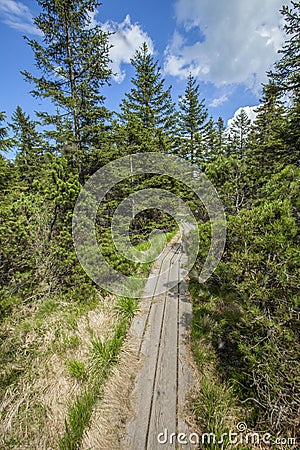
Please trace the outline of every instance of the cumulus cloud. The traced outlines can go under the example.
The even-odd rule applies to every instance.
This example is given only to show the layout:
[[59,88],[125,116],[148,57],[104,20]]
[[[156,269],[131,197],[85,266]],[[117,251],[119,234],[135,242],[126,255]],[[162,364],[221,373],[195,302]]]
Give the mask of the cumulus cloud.
[[110,43],[113,46],[110,51],[110,57],[112,61],[111,67],[114,75],[114,80],[118,83],[122,83],[126,75],[126,73],[122,66],[124,63],[126,64],[130,63],[130,59],[134,56],[135,51],[141,46],[143,42],[147,43],[150,53],[153,54],[153,43],[151,39],[138,23],[132,23],[129,15],[127,15],[123,22],[119,23],[110,21],[102,25],[102,29],[105,31],[109,31],[115,33],[110,36]]
[[224,94],[220,97],[214,99],[209,105],[209,107],[218,107],[222,105],[223,104],[228,101],[228,96]]
[[[225,1],[215,0],[177,0],[175,7],[177,27],[172,40],[165,51],[165,73],[185,79],[189,72],[200,80],[211,82],[218,86],[240,83],[244,84],[255,92],[266,79],[266,72],[278,57],[277,52],[284,42],[284,32],[282,28],[283,21],[279,10],[282,5],[282,0],[229,0]],[[195,42],[189,43],[189,32],[197,30],[203,37]]]
[[31,12],[29,8],[21,2],[16,1],[12,0],[0,0],[0,15],[3,22],[7,25],[16,30],[31,34],[40,35],[40,31],[34,26],[33,21],[33,17]]
[[233,117],[227,121],[227,128],[230,128],[234,119],[239,115],[242,110],[244,110],[248,117],[251,121],[252,122],[256,119],[257,113],[256,109],[257,111],[258,106],[244,106],[246,107],[241,107],[236,110]]

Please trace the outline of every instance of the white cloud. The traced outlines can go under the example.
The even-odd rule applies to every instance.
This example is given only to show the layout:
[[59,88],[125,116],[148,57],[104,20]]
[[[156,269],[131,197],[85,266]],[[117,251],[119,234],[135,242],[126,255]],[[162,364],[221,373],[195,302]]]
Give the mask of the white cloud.
[[[165,73],[184,79],[190,72],[200,80],[212,82],[218,87],[224,85],[243,83],[256,92],[262,82],[266,80],[266,72],[278,57],[277,52],[284,41],[284,33],[282,29],[282,17],[279,11],[282,5],[282,0],[229,0],[225,1],[215,0],[177,0],[175,7],[178,28],[165,52]],[[205,39],[189,44],[188,37],[189,31],[194,28],[204,33]]]
[[114,74],[114,78],[116,82],[120,83],[124,80],[126,73],[122,67],[122,64],[129,64],[131,59],[134,55],[135,51],[145,42],[147,43],[150,53],[153,54],[153,43],[151,39],[138,23],[131,23],[131,19],[129,15],[127,15],[123,22],[119,23],[110,21],[102,25],[102,29],[105,31],[115,32],[110,37],[110,42],[113,46],[110,51],[110,57],[112,61],[111,67]]
[[209,105],[209,107],[218,107],[222,105],[223,104],[228,101],[228,96],[224,94],[220,97],[214,99]]
[[230,128],[234,119],[239,115],[242,110],[246,113],[248,117],[251,121],[252,122],[256,119],[257,113],[256,111],[258,107],[258,105],[256,106],[247,106],[238,108],[235,112],[233,117],[227,121],[227,128]]
[[31,34],[39,35],[42,33],[33,25],[33,17],[28,7],[21,2],[16,1],[12,0],[0,0],[0,15],[3,22],[12,28],[16,29],[16,30]]

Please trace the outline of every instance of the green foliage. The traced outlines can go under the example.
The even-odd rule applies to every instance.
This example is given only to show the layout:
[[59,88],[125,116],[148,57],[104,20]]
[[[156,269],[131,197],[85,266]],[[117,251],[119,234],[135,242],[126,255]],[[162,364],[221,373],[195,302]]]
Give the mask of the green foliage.
[[132,298],[123,297],[119,297],[118,299],[115,307],[117,312],[125,319],[131,319],[137,309],[137,300]]
[[[299,175],[299,171],[294,167],[288,167],[276,175],[263,187],[264,196],[269,194],[270,198],[260,199],[258,205],[248,210],[241,210],[238,215],[228,217],[228,235],[225,254],[213,277],[207,284],[202,292],[198,289],[198,300],[195,306],[195,322],[192,328],[194,336],[198,339],[208,340],[218,359],[219,367],[223,377],[231,383],[241,400],[252,399],[247,401],[251,414],[252,427],[263,420],[273,432],[295,430],[297,426],[297,386],[299,382],[299,367],[296,361],[300,350],[297,335],[299,324],[297,317],[298,303],[298,278],[300,262],[298,231],[295,214],[296,188],[292,183]],[[201,227],[204,248],[208,248],[205,227]],[[290,366],[289,361],[295,361]]]
[[278,87],[272,82],[270,82],[263,87],[263,97],[261,101],[261,105],[257,108],[257,116],[252,128],[249,138],[249,158],[252,171],[257,178],[264,181],[272,174],[281,169],[284,165],[295,161],[295,155],[292,154],[287,143],[288,125],[285,116],[285,111]]
[[229,129],[229,134],[228,138],[227,151],[228,155],[236,155],[239,159],[244,157],[247,150],[248,142],[248,136],[250,132],[251,122],[249,118],[244,109],[241,110],[234,119],[233,119]]
[[287,115],[285,140],[287,144],[287,149],[288,163],[299,164],[300,132],[299,133],[300,117],[300,78],[299,71],[300,49],[299,35],[300,31],[300,3],[292,0],[290,5],[284,5],[281,10],[284,20],[284,28],[287,38],[285,43],[280,51],[281,57],[275,64],[275,68],[268,75],[278,88],[280,95],[288,98],[290,104],[287,108]]
[[243,208],[248,206],[252,200],[251,197],[253,186],[256,182],[253,178],[246,160],[240,158],[236,155],[227,156],[223,154],[221,154],[212,161],[207,163],[205,166],[205,173],[216,188],[223,202],[227,212],[231,214],[235,214]]
[[[191,325],[191,335],[195,359],[200,373],[199,388],[195,393],[193,401],[191,406],[193,414],[197,419],[197,424],[202,433],[211,433],[216,436],[216,440],[207,441],[202,443],[199,448],[208,449],[220,449],[227,448],[228,442],[228,433],[239,420],[236,418],[240,412],[237,407],[237,399],[229,382],[221,376],[217,354],[214,347],[219,347],[221,343],[218,339],[218,335],[220,326],[217,320],[219,312],[217,297],[212,295],[197,282],[193,277],[189,283],[189,289],[192,295],[193,301],[193,319]],[[227,437],[223,437],[223,441],[221,444],[223,434],[227,433]]]
[[275,63],[275,71],[269,73],[269,74],[282,91],[286,93],[293,94],[294,100],[297,104],[299,102],[300,86],[299,64],[300,52],[300,44],[298,39],[300,26],[300,3],[295,1],[291,1],[291,6],[284,5],[280,11],[284,18],[284,27],[287,37],[286,41],[279,53],[282,55],[280,60]]
[[[252,128],[244,110],[234,119],[231,129],[226,131],[221,117],[216,124],[208,117],[204,99],[199,100],[199,87],[192,75],[188,77],[186,90],[180,98],[178,114],[171,97],[171,87],[166,88],[160,67],[144,43],[131,61],[135,71],[131,88],[121,103],[121,112],[110,125],[110,114],[104,106],[102,87],[110,78],[108,34],[90,20],[99,3],[95,1],[38,0],[42,12],[34,21],[44,40],[29,40],[40,75],[24,72],[25,78],[33,83],[35,96],[50,100],[57,109],[53,114],[38,111],[41,123],[32,119],[18,106],[8,127],[5,112],[0,112],[0,152],[12,147],[18,152],[15,160],[9,161],[0,154],[0,318],[3,324],[12,323],[11,329],[1,331],[1,364],[4,368],[1,393],[13,388],[25,373],[30,375],[30,363],[40,350],[36,343],[26,343],[27,334],[34,331],[40,344],[49,324],[47,320],[56,316],[63,307],[66,311],[65,329],[54,329],[58,343],[52,345],[51,351],[75,350],[81,342],[76,332],[77,318],[97,305],[97,290],[78,262],[73,246],[71,227],[74,206],[83,182],[98,169],[119,156],[148,151],[173,152],[201,166],[216,188],[224,203],[228,217],[228,238],[222,262],[205,286],[199,286],[194,279],[190,284],[194,302],[194,318],[191,328],[194,352],[203,378],[193,410],[203,431],[219,435],[230,426],[224,419],[238,399],[251,426],[264,426],[275,433],[295,432],[298,425],[299,387],[299,301],[297,289],[299,284],[299,170],[296,165],[299,160],[300,83],[299,78],[299,1],[282,8],[287,39],[264,91]],[[118,356],[129,322],[137,307],[136,300],[119,297],[115,309],[117,324],[105,341],[94,338],[91,344],[90,366],[74,358],[66,362],[68,374],[89,387],[70,404],[65,432],[60,441],[60,449],[80,449],[84,429],[88,426],[93,406],[101,394],[102,386]],[[139,189],[158,187],[172,191],[188,204],[199,220],[200,241],[199,257],[193,273],[200,273],[210,245],[210,225],[203,207],[182,184],[166,177],[148,174],[127,180],[114,187],[99,207],[96,223],[96,232],[100,250],[114,268],[127,275],[146,276],[151,265],[133,262],[118,254],[110,230],[113,213],[122,200]],[[150,247],[148,239],[154,229],[177,233],[173,218],[153,207],[137,215],[132,221],[129,232],[131,243],[143,252]]]
[[171,97],[171,87],[164,89],[164,80],[161,75],[161,71],[157,61],[154,60],[149,51],[147,44],[143,43],[130,62],[135,69],[136,75],[131,81],[134,86],[125,96],[120,105],[121,111],[119,116],[123,125],[119,132],[125,133],[125,138],[131,152],[137,151],[169,151],[171,143],[170,138],[174,131],[176,117],[175,106]]

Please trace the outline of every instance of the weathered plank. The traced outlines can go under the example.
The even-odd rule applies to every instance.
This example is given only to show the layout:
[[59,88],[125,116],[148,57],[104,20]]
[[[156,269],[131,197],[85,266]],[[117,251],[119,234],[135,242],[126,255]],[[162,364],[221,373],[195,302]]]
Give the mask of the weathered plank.
[[[157,435],[167,429],[170,433],[176,431],[177,391],[177,340],[178,336],[177,327],[178,305],[178,288],[177,287],[168,292],[165,304],[165,311],[162,326],[155,381],[149,426],[147,444],[147,450],[154,449],[158,446]],[[169,267],[169,282],[172,275],[178,273],[178,266],[171,261]],[[175,441],[173,444],[167,443],[163,448],[170,449],[175,449]]]
[[157,276],[160,276],[162,269],[168,267],[168,258],[172,251],[172,247],[168,247],[161,254],[157,260],[155,266],[152,271],[147,281],[145,288],[144,297],[141,301],[139,307],[139,311],[135,317],[129,331],[129,333],[133,339],[132,340],[132,350],[138,352],[141,350],[142,339],[146,329],[146,325],[149,320],[149,316],[153,299],[155,296],[155,292],[157,288]]
[[133,393],[133,398],[135,398],[136,416],[132,423],[127,428],[127,434],[126,443],[130,449],[135,450],[145,449],[147,437],[152,400],[153,386],[157,362],[157,354],[160,341],[160,333],[164,310],[165,302],[165,296],[161,296],[155,303],[151,305],[151,310],[149,316],[149,322],[146,328],[141,349],[141,354],[145,357],[145,362],[140,372],[137,376]]
[[[141,370],[137,375],[132,396],[132,403],[136,413],[132,421],[128,424],[125,445],[131,450],[154,450],[162,448],[157,439],[158,435],[168,429],[168,436],[172,433],[188,433],[188,429],[180,417],[180,411],[185,399],[185,394],[191,382],[191,375],[185,363],[185,338],[191,315],[191,306],[186,291],[186,283],[181,283],[170,290],[170,284],[178,279],[180,268],[178,257],[180,247],[175,244],[164,252],[157,261],[155,266],[160,275],[157,282],[149,276],[149,283],[146,287],[149,296],[141,302],[141,312],[134,320],[130,332],[141,344],[136,347],[139,352],[142,364]],[[175,450],[178,446],[175,439],[171,442],[166,443],[163,448]],[[192,447],[184,446],[187,450]]]
[[[178,322],[178,394],[177,417],[177,433],[183,433],[188,436],[189,434],[189,430],[187,425],[182,418],[183,413],[182,412],[186,398],[186,394],[191,387],[193,382],[192,374],[186,362],[187,354],[186,348],[188,331],[192,318],[192,307],[189,296],[186,282],[182,281],[179,286],[179,299]],[[182,445],[178,444],[178,448],[189,450],[195,448],[190,443]]]

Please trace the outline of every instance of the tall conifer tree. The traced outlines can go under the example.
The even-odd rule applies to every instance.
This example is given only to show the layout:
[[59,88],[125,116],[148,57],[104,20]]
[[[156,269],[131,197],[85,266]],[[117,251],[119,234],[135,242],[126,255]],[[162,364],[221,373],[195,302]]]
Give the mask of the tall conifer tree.
[[289,161],[293,163],[299,163],[300,135],[300,2],[291,1],[291,6],[284,5],[281,12],[284,17],[285,21],[284,29],[287,35],[287,39],[283,47],[279,52],[282,55],[280,60],[275,65],[274,71],[267,73],[277,86],[282,96],[288,97],[291,105],[288,109],[287,120],[288,118],[288,127],[286,135],[286,140],[289,156]]
[[263,87],[263,94],[260,106],[256,109],[257,115],[253,124],[252,131],[249,137],[250,157],[252,168],[256,170],[256,174],[264,175],[269,174],[279,169],[284,164],[289,162],[287,157],[285,138],[286,126],[285,109],[279,95],[279,90],[275,83],[271,81]]
[[[34,83],[35,87],[31,94],[43,98],[49,98],[57,108],[56,114],[43,113],[41,114],[46,124],[55,125],[63,143],[72,147],[76,157],[76,162],[81,182],[84,178],[82,160],[85,152],[93,143],[101,129],[101,125],[109,114],[103,105],[104,99],[100,88],[109,81],[110,73],[108,67],[109,55],[108,33],[101,30],[100,26],[92,23],[92,16],[99,4],[98,0],[38,0],[38,4],[42,9],[42,13],[33,21],[42,34],[42,42],[27,39],[33,51],[36,62],[36,66],[42,74],[38,77],[26,71],[22,72],[26,79]],[[67,123],[65,136],[61,128],[62,123]]]
[[12,122],[10,126],[14,134],[12,141],[17,153],[15,163],[16,171],[18,172],[18,176],[23,180],[31,184],[33,180],[37,175],[42,162],[43,148],[43,142],[40,134],[36,130],[37,123],[31,120],[29,116],[24,112],[20,106],[18,106],[12,116]]
[[248,140],[248,136],[250,132],[251,128],[251,121],[243,108],[236,116],[233,120],[231,125],[229,129],[228,142],[228,153],[231,155],[235,155],[239,158],[243,158],[246,154]]
[[163,151],[168,151],[171,143],[171,137],[174,131],[176,118],[175,106],[171,97],[171,86],[165,90],[165,81],[162,77],[160,68],[157,60],[156,62],[152,56],[146,43],[143,43],[141,47],[136,52],[131,62],[135,70],[135,76],[131,79],[133,86],[128,94],[127,92],[121,103],[121,112],[120,117],[122,122],[126,128],[127,135],[131,144],[138,144],[138,147],[146,149],[154,145],[156,149]]
[[204,99],[200,100],[199,95],[199,86],[196,82],[195,78],[190,74],[187,80],[187,84],[184,95],[179,98],[179,127],[178,131],[180,142],[179,146],[182,149],[178,152],[193,162],[203,161],[205,158],[204,151],[205,144],[204,142],[210,126],[207,120],[208,116],[207,110],[205,106]]

